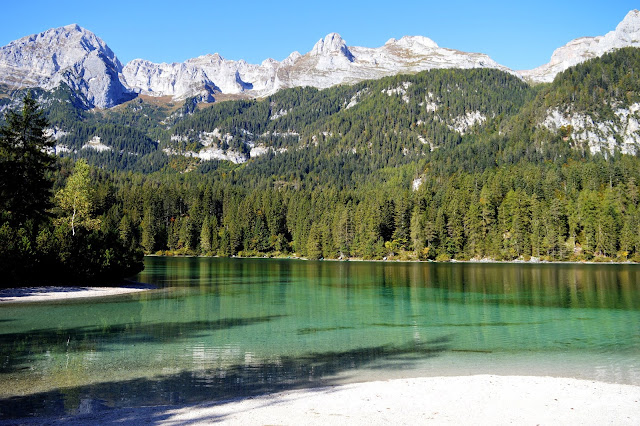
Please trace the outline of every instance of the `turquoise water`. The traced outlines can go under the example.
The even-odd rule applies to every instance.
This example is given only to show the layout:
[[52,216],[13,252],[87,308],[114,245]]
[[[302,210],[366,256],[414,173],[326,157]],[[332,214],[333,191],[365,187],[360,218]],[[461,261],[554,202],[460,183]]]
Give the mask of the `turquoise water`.
[[135,280],[159,286],[157,290],[105,299],[27,304],[0,305],[0,419],[32,415],[86,412],[126,406],[176,404],[229,398],[302,387],[402,377],[493,373],[562,376],[640,385],[640,267],[633,265],[401,263],[373,262],[312,262],[293,260],[251,259],[168,258],[146,258],[146,269]]

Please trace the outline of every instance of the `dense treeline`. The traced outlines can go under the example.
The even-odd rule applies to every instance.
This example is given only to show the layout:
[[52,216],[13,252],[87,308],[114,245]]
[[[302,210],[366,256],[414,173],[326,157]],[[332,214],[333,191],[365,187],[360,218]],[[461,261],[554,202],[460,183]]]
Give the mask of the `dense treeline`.
[[[543,114],[557,101],[552,100],[556,90],[569,90],[574,99],[594,98],[589,92],[607,93],[609,105],[634,99],[634,95],[620,90],[630,84],[626,76],[640,70],[637,49],[624,49],[561,74],[553,84],[530,89],[509,75],[481,69],[462,75],[457,70],[395,77],[372,83],[334,89],[343,103],[355,98],[356,106],[311,122],[301,134],[319,134],[318,144],[283,154],[265,156],[235,170],[209,169],[209,174],[117,178],[123,197],[122,212],[139,225],[137,237],[147,253],[161,252],[224,255],[278,253],[327,258],[351,257],[372,258],[468,259],[473,258],[513,259],[535,257],[552,260],[640,259],[637,181],[640,177],[639,158],[611,153],[593,156],[573,145],[566,134],[541,129],[533,118]],[[212,118],[206,131],[223,126],[223,121],[239,123],[221,113],[224,108],[239,108],[240,116],[265,117],[284,111],[288,113],[252,131],[274,130],[281,119],[294,124],[296,111],[288,97],[300,100],[297,114],[306,114],[309,99],[316,99],[315,88],[281,92],[280,104],[272,97],[268,104],[256,101],[210,108],[190,118],[192,125],[203,117]],[[450,117],[458,117],[466,111],[480,111],[493,118],[476,131],[463,136],[440,123],[446,119],[442,112],[450,110]],[[407,148],[415,135],[428,137],[425,128],[412,135],[404,132],[431,117],[431,129],[440,129],[438,149],[412,156]],[[410,191],[411,181],[419,175],[423,183],[418,191]],[[478,78],[485,79],[486,92],[477,89]],[[574,74],[587,76],[584,84],[576,84]],[[464,95],[446,97],[457,89]],[[339,102],[323,106],[327,111]],[[423,103],[434,102],[429,110]]]
[[612,109],[621,106],[628,106],[640,100],[640,80],[636,72],[640,67],[640,49],[634,48],[623,48],[594,60],[588,61],[566,70],[558,76],[546,92],[544,98],[545,105],[549,107],[570,105],[576,110],[612,117]]
[[235,255],[294,254],[311,258],[358,257],[368,259],[392,258],[447,259],[493,258],[509,260],[533,257],[551,260],[629,259],[640,260],[640,222],[638,214],[639,191],[636,185],[640,176],[637,159],[625,156],[607,160],[601,157],[578,162],[533,164],[525,163],[478,173],[461,172],[447,177],[428,175],[419,191],[399,191],[390,187],[344,190],[327,187],[309,189],[290,187],[252,189],[196,176],[155,178],[136,175],[120,175],[111,185],[122,205],[113,205],[107,215],[112,222],[121,224],[121,233],[132,234],[148,253],[169,252],[174,254]]
[[[92,176],[90,166],[82,159],[74,165],[67,161],[58,161],[48,152],[53,146],[53,141],[45,135],[47,123],[33,98],[27,94],[20,112],[8,111],[4,125],[0,127],[0,273],[3,285],[61,282],[66,283],[89,279],[103,281],[122,279],[142,269],[142,253],[139,247],[118,233],[118,226],[96,217],[110,198],[100,196],[101,187],[96,187],[96,175]],[[98,197],[102,205],[94,204]]]
[[[105,141],[118,147],[119,152],[82,151],[82,156],[103,169],[91,168],[87,195],[91,220],[80,226],[79,234],[104,236],[90,247],[115,244],[123,250],[116,255],[124,259],[139,248],[148,253],[232,256],[295,255],[310,258],[416,259],[425,260],[469,259],[624,260],[640,261],[639,157],[611,152],[595,155],[572,142],[570,132],[549,130],[538,125],[550,108],[569,104],[574,110],[606,117],[611,108],[636,102],[640,89],[632,76],[640,74],[640,56],[637,49],[623,49],[561,73],[553,84],[530,87],[516,77],[494,70],[436,70],[411,76],[400,76],[323,90],[304,88],[285,90],[262,100],[222,102],[197,111],[191,99],[169,117],[166,110],[135,101],[113,112],[77,112],[76,131],[84,140],[103,128]],[[197,150],[202,132],[219,135],[221,148],[247,151],[250,143],[277,149],[241,165],[166,154],[159,149]],[[59,197],[55,199],[56,224],[41,236],[32,230],[25,242],[57,244],[59,228],[70,232]],[[55,192],[69,186],[71,163],[64,159],[52,173],[56,178]],[[74,109],[67,106],[49,109],[50,116],[68,117]],[[49,252],[72,253],[71,249],[51,244]],[[68,255],[104,259],[103,254],[77,253]],[[21,241],[19,226],[9,240]]]

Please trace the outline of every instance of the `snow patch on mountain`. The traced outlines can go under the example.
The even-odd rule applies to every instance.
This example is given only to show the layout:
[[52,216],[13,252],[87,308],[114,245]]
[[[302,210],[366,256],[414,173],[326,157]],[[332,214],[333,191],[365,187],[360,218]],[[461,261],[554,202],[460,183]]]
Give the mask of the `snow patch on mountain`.
[[205,148],[201,150],[193,156],[199,158],[203,160],[222,160],[229,161],[235,164],[240,164],[245,162],[248,160],[244,154],[234,151],[230,150],[224,151],[222,149],[215,147],[211,146]]
[[432,141],[424,138],[423,136],[419,135],[418,134],[418,139],[421,144],[426,145],[428,144],[431,152],[435,150],[437,147]]
[[44,130],[44,136],[51,139],[56,140],[56,141],[69,134],[69,133],[64,131],[58,127],[56,126],[52,128],[48,128]]
[[434,95],[432,92],[428,92],[426,96],[425,97],[425,101],[420,103],[420,106],[424,106],[427,112],[433,112],[437,111],[440,105],[437,103]]
[[168,147],[163,149],[162,151],[171,156],[180,156],[196,158],[206,161],[216,160],[229,161],[236,164],[240,164],[246,162],[247,158],[241,153],[230,150],[225,151],[220,148],[213,146],[202,148],[199,152],[189,151],[182,151]]
[[297,131],[289,130],[285,132],[279,132],[273,131],[275,132],[267,131],[260,136],[265,137],[271,137],[269,136],[278,137],[285,137],[283,138],[290,137],[294,137],[299,139],[300,135]]
[[68,146],[60,144],[61,145],[55,145],[54,149],[52,153],[55,155],[59,155],[66,152],[75,152],[75,150],[71,150]]
[[281,109],[279,110],[269,117],[270,121],[273,121],[285,116],[289,113],[289,110]]
[[369,89],[365,87],[365,89],[359,91],[352,96],[348,104],[346,104],[345,109],[349,109],[355,107],[365,95],[369,93]]
[[263,145],[256,145],[251,147],[250,154],[250,158],[253,158],[261,156],[269,153],[272,152],[276,154],[287,152],[287,148],[279,148],[277,149]]
[[422,185],[424,182],[424,177],[418,177],[412,181],[412,190],[415,191],[419,190],[419,189]]

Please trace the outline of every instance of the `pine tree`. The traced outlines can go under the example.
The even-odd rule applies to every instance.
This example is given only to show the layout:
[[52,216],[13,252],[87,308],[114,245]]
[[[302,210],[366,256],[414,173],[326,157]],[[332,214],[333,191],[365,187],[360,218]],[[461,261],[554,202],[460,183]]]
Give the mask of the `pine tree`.
[[50,153],[54,146],[54,141],[47,137],[45,133],[47,122],[34,99],[29,94],[24,97],[21,112],[8,111],[5,116],[6,124],[0,128],[0,208],[12,223],[19,225],[24,224],[27,219],[41,220],[47,215],[47,211],[51,206],[51,197],[52,181],[47,175],[52,169],[55,159]]
[[156,234],[155,219],[152,208],[146,208],[144,214],[143,219],[141,223],[142,232],[141,239],[141,244],[144,249],[146,253],[151,253],[155,250],[156,244]]
[[209,223],[209,217],[205,216],[202,226],[200,234],[200,250],[202,254],[208,253],[211,249],[211,234],[212,234]]
[[322,248],[322,242],[321,244],[322,234],[321,227],[315,223],[314,223],[311,228],[307,241],[306,248],[306,253],[307,257],[311,260],[316,260],[321,258],[323,253]]

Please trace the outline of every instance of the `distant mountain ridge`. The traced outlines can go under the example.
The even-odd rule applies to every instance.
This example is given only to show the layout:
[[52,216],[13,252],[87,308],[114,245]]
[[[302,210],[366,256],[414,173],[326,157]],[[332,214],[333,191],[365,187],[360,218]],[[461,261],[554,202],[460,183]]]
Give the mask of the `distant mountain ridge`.
[[123,72],[126,82],[141,93],[153,96],[172,96],[175,100],[196,96],[208,101],[218,93],[233,94],[243,94],[249,97],[258,97],[272,94],[283,88],[306,86],[325,88],[344,83],[353,83],[403,73],[413,73],[435,68],[494,68],[509,72],[508,68],[500,65],[484,54],[466,53],[438,47],[436,43],[425,37],[404,37],[399,40],[391,39],[381,48],[349,47],[339,34],[332,33],[317,42],[310,52],[304,55],[294,52],[281,63],[270,58],[258,65],[250,64],[242,60],[234,61],[226,60],[217,54],[198,57],[182,63],[157,64],[137,59],[126,65]]
[[281,89],[306,86],[326,88],[339,84],[347,84],[399,74],[410,74],[432,69],[449,68],[491,68],[517,75],[531,82],[551,82],[556,74],[572,66],[615,49],[628,46],[640,47],[640,12],[633,9],[615,29],[605,36],[576,39],[556,50],[549,63],[532,70],[516,72],[496,62],[485,54],[464,52],[440,47],[431,39],[420,36],[405,36],[398,40],[391,39],[381,47],[375,48],[348,46],[339,34],[332,33],[319,40],[307,54],[294,52],[282,62],[268,58],[260,64],[250,64],[243,60],[227,60],[217,54],[200,56],[181,63],[159,64],[137,58],[123,66],[105,42],[91,32],[75,24],[24,37],[0,48],[0,82],[11,90],[28,87],[39,87],[49,90],[66,83],[87,108],[109,108],[129,100],[140,94],[182,100],[193,97],[199,101],[212,102],[218,94],[238,95],[249,98],[267,96]]

